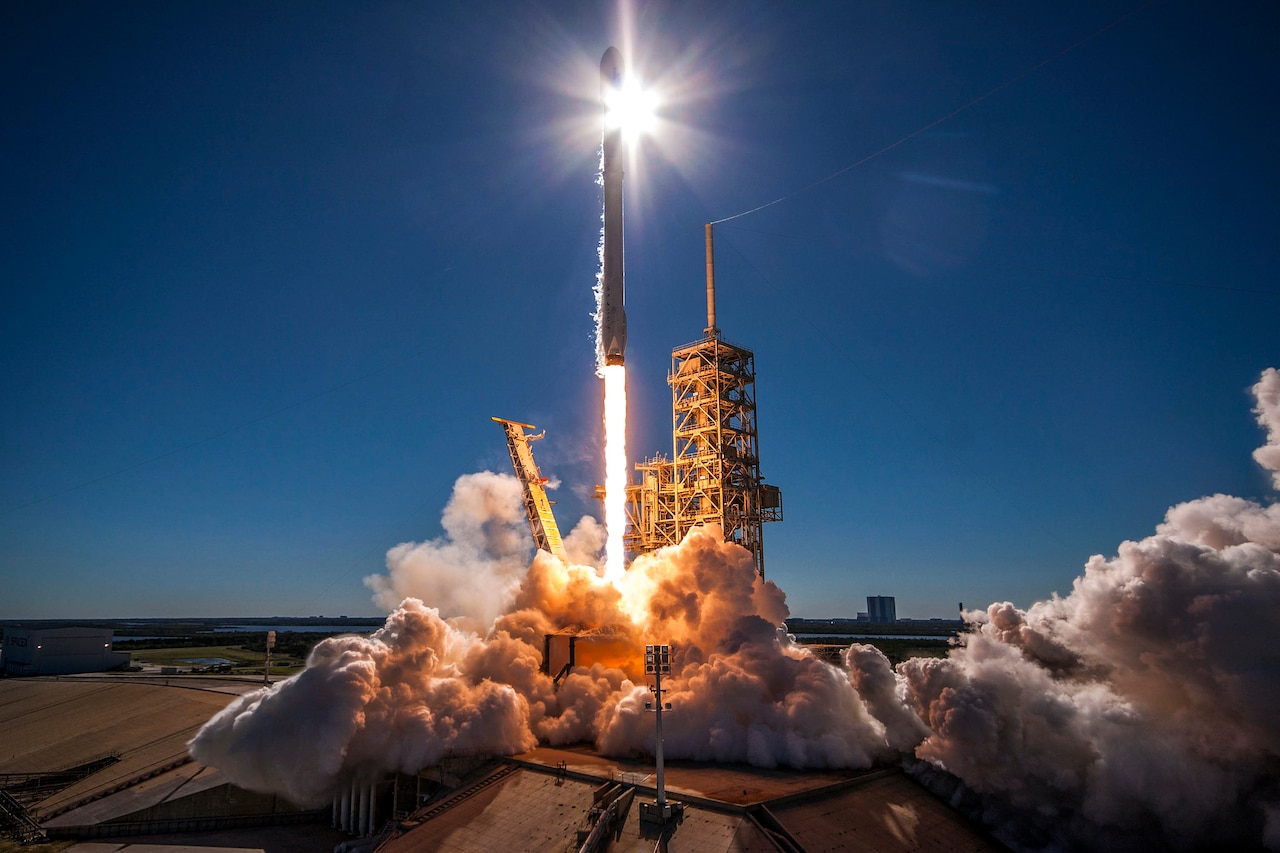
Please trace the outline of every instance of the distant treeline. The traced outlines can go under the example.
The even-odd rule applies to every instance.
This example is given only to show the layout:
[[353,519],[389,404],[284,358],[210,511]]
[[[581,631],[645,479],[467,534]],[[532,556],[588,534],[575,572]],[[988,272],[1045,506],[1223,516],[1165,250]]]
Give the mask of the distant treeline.
[[[201,648],[215,646],[228,646],[265,654],[266,648],[266,632],[202,632],[185,636],[159,637],[144,639],[115,641],[112,647],[118,651],[132,651],[162,648]],[[273,651],[274,655],[305,658],[316,644],[325,638],[345,633],[336,631],[331,633],[278,631]]]
[[202,619],[196,618],[39,620],[0,620],[0,633],[7,627],[29,629],[40,629],[74,627],[88,627],[113,630],[116,634],[128,636],[142,635],[178,638],[213,633],[214,629],[229,626],[280,626],[295,626],[299,627],[341,625],[349,629],[380,627],[385,623],[385,617],[318,617],[259,617],[239,618],[223,617]]
[[952,646],[950,639],[904,639],[889,637],[862,638],[831,636],[820,641],[809,641],[806,645],[821,658],[837,666],[842,666],[844,650],[854,643],[873,646],[880,650],[888,659],[891,664],[896,665],[908,659],[916,657],[945,657]]

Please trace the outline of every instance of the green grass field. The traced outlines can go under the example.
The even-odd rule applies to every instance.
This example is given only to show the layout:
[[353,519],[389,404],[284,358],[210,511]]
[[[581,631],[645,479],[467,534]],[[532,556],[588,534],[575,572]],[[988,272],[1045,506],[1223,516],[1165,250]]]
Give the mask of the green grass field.
[[855,642],[874,646],[884,653],[892,665],[896,665],[910,658],[919,657],[945,658],[952,645],[945,639],[908,639],[888,637],[859,638],[831,636],[819,642],[813,641],[806,643],[825,660],[838,666],[843,664],[840,657],[844,649]]

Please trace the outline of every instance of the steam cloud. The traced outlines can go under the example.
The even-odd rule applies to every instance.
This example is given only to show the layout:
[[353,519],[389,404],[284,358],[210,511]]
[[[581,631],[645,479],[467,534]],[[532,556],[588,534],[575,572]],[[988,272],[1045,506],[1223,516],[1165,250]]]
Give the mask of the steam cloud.
[[[592,565],[567,565],[541,551],[526,568],[529,540],[514,478],[485,473],[460,478],[444,515],[445,537],[389,552],[388,575],[365,579],[381,604],[408,595],[373,636],[323,640],[300,675],[238,699],[211,720],[191,743],[192,755],[248,789],[275,791],[300,803],[321,804],[343,781],[393,770],[414,772],[453,752],[517,753],[543,743],[593,742],[606,754],[652,753],[655,743],[638,648],[647,642],[671,642],[674,664],[665,699],[680,709],[666,720],[664,748],[669,757],[744,762],[763,767],[858,767],[901,758],[922,780],[993,826],[1003,841],[1018,849],[1191,849],[1213,845],[1280,850],[1280,507],[1219,494],[1174,506],[1151,537],[1121,544],[1116,557],[1091,557],[1070,593],[1020,609],[1006,601],[968,615],[972,629],[946,659],[913,659],[894,669],[874,647],[854,644],[845,654],[843,670],[819,661],[778,628],[789,613],[781,590],[756,575],[751,557],[711,528],[696,529],[679,545],[637,559],[617,583],[606,582]],[[562,630],[592,637],[596,665],[574,669],[557,687],[540,669],[543,636]],[[1269,368],[1253,390],[1268,443],[1254,454],[1280,489],[1280,372]],[[587,518],[569,538],[575,558],[599,553],[601,527]]]
[[466,619],[479,630],[491,623],[509,604],[526,566],[532,541],[523,509],[520,484],[515,478],[485,471],[459,477],[442,515],[443,537],[421,543],[403,543],[389,550],[386,560],[388,573],[368,576],[363,581],[374,592],[373,601],[385,610],[394,610],[404,599],[412,597],[428,601],[448,616]]
[[[367,576],[363,583],[374,592],[373,602],[387,611],[395,610],[404,599],[415,598],[428,602],[447,618],[481,633],[509,606],[528,567],[532,541],[522,501],[521,486],[515,477],[486,471],[464,475],[457,480],[442,517],[443,536],[421,543],[403,543],[389,550],[386,559],[388,573]],[[604,526],[588,515],[562,540],[567,553],[575,562],[591,566],[604,543]]]
[[1261,379],[1252,389],[1257,401],[1255,412],[1258,422],[1267,432],[1267,442],[1253,453],[1258,464],[1272,472],[1273,487],[1280,491],[1280,371],[1274,368],[1268,368],[1262,375]]
[[[393,770],[413,772],[458,751],[521,752],[541,741],[560,745],[592,740],[610,754],[646,753],[654,749],[652,718],[643,711],[649,695],[637,649],[654,640],[672,643],[674,672],[666,699],[680,706],[663,741],[672,757],[750,762],[759,766],[833,767],[864,766],[891,755],[882,726],[870,714],[845,675],[793,643],[780,626],[788,614],[781,590],[758,577],[750,553],[723,541],[718,528],[693,531],[681,545],[636,560],[618,585],[604,581],[593,566],[568,566],[544,552],[537,553],[502,614],[482,637],[415,598],[405,599],[380,630],[368,637],[339,637],[318,643],[302,674],[244,696],[214,717],[191,742],[191,754],[247,788],[276,791],[300,803],[321,804],[342,780]],[[594,636],[596,665],[571,672],[558,687],[540,670],[543,636],[563,630]],[[463,477],[449,507],[467,505],[492,516],[466,529],[493,532],[506,513],[488,502],[460,499],[458,494],[491,484]],[[414,547],[435,560],[454,549],[487,565],[486,549],[445,541]],[[410,564],[410,579],[418,577],[418,566],[402,559],[402,545],[388,556],[393,574]],[[469,576],[461,570],[451,576],[462,582]],[[455,593],[454,602],[473,600]]]

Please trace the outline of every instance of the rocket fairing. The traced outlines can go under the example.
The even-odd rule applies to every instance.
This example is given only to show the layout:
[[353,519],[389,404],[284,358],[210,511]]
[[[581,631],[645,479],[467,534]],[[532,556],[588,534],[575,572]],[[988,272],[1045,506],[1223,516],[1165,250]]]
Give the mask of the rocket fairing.
[[[626,326],[624,276],[622,165],[620,158],[622,130],[620,125],[611,127],[605,114],[602,141],[602,183],[604,191],[602,258],[599,310],[599,339],[605,365],[624,365],[627,333]],[[604,53],[600,65],[602,106],[607,115],[610,99],[620,91],[622,83],[622,59],[618,50],[611,46]]]

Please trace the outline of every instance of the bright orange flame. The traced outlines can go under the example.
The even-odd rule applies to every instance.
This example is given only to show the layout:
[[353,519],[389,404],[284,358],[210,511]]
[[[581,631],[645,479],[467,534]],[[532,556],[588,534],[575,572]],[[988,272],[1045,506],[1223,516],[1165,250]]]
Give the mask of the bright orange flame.
[[607,365],[602,368],[605,385],[604,416],[605,422],[605,507],[606,549],[605,578],[611,582],[619,580],[624,574],[623,536],[626,522],[626,505],[627,463],[625,442],[626,416],[625,367],[621,365]]

